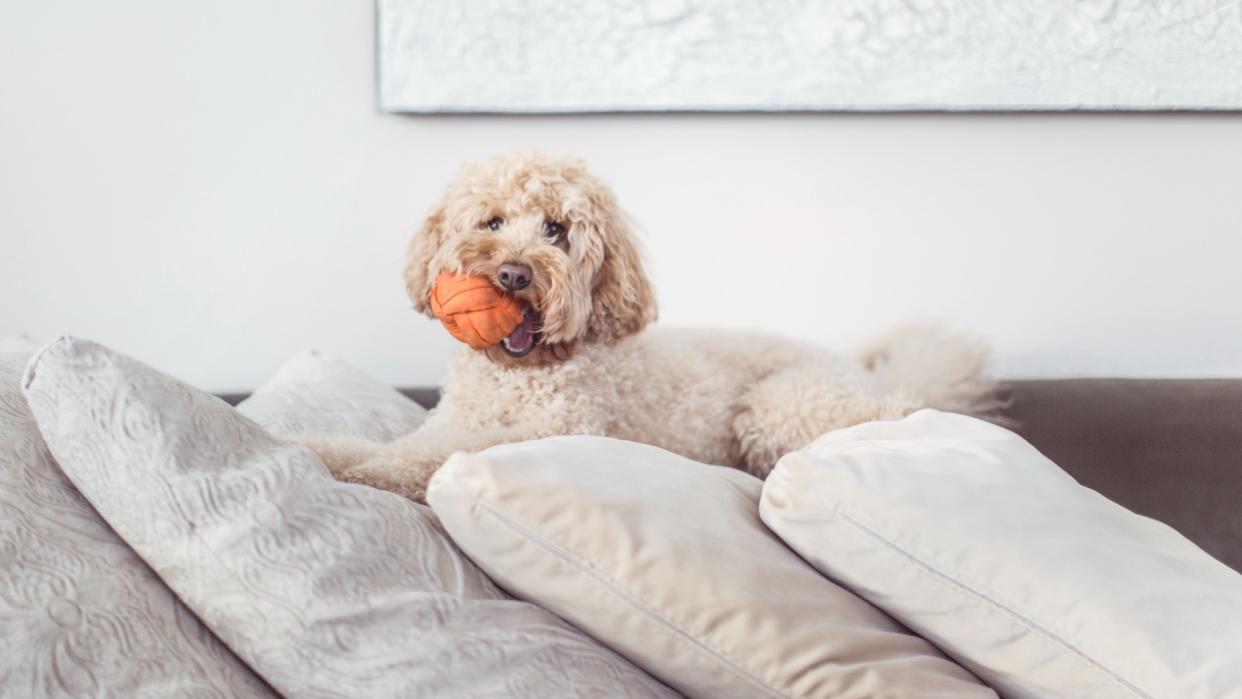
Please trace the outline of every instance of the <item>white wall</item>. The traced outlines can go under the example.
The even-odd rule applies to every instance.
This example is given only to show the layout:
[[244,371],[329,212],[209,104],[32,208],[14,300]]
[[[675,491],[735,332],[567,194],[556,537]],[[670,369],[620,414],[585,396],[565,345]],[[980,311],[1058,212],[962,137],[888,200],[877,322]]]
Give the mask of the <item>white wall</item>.
[[460,162],[496,152],[533,148],[583,154],[606,177],[644,228],[665,323],[758,327],[847,346],[906,316],[938,316],[978,330],[994,340],[998,373],[1009,376],[1242,374],[1242,115],[618,115],[579,117],[415,117],[378,114],[374,109],[372,4],[364,0],[163,1],[0,0],[0,335],[23,330],[41,339],[67,332],[104,341],[210,390],[253,387],[289,354],[306,345],[329,350],[396,384],[436,383],[455,344],[435,323],[411,313],[398,276],[403,243]]

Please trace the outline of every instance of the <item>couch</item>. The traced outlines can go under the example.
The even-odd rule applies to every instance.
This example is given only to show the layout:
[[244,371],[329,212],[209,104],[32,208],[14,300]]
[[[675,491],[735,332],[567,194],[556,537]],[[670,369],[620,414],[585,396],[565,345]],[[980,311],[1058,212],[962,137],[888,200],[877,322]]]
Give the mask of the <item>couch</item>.
[[[1081,378],[1009,381],[1002,388],[1010,404],[1004,416],[1012,421],[1013,429],[1085,485],[1136,512],[1168,523],[1221,561],[1242,572],[1242,476],[1242,379],[1149,379]],[[438,402],[439,394],[435,387],[405,388],[402,392],[429,409]],[[220,397],[235,405],[247,394],[229,394]]]

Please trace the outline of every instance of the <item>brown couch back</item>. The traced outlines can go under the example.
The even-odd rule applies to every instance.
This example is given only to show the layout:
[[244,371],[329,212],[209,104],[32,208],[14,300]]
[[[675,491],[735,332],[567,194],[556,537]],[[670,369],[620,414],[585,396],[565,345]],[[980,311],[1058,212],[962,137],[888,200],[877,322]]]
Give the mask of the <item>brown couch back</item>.
[[1169,524],[1227,565],[1242,572],[1242,379],[1178,380],[1075,379],[1010,382],[1006,388],[1013,402],[1007,415],[1017,423],[1012,428],[1082,483],[1131,510]]
[[[1016,381],[1004,385],[1012,403],[1007,415],[1015,424],[1011,427],[1083,484],[1134,511],[1169,524],[1227,565],[1242,572],[1242,379],[1180,380],[1073,379]],[[436,388],[408,389],[403,392],[429,408],[439,400]],[[227,396],[234,403],[242,396]]]
[[[1242,379],[1181,380],[1071,379],[1014,381],[1004,385],[1011,402],[1006,416],[1015,422],[1010,427],[1082,483],[1135,512],[1169,524],[1227,565],[1242,572]],[[435,389],[415,389],[405,393],[429,407],[439,399]]]

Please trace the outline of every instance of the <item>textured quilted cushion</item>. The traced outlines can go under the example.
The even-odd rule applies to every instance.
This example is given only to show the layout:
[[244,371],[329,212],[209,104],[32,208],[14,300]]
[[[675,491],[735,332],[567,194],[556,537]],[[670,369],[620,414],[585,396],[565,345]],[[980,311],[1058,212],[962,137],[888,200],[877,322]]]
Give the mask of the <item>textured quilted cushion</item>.
[[43,350],[27,371],[26,394],[50,447],[67,474],[111,525],[233,650],[280,692],[290,697],[491,696],[670,696],[671,691],[543,609],[507,598],[459,553],[426,509],[387,492],[334,481],[311,451],[283,444],[224,403],[94,343],[65,338]]
[[46,447],[19,387],[21,374],[33,346],[13,340],[0,341],[0,697],[212,697],[220,699],[271,696],[270,690],[199,622],[150,568],[115,534],[61,472]]
[[343,435],[380,442],[388,442],[414,431],[426,418],[427,410],[392,388],[338,359],[314,350],[305,350],[287,361],[272,378],[237,406],[237,410],[274,434],[302,434]]

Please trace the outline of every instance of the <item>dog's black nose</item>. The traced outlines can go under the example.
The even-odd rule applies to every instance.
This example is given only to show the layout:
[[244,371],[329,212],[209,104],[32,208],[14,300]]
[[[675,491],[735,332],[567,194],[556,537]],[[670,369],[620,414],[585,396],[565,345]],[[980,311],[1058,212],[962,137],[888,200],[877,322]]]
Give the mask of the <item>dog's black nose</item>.
[[533,274],[531,268],[527,266],[511,262],[508,262],[501,265],[498,270],[497,276],[501,285],[512,291],[517,291],[525,288],[529,286],[533,278]]

